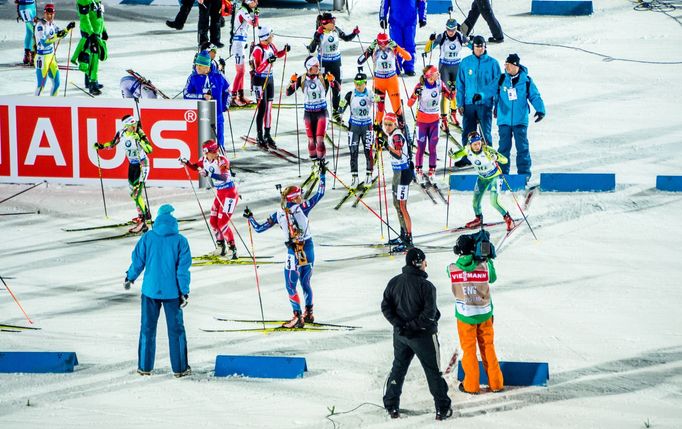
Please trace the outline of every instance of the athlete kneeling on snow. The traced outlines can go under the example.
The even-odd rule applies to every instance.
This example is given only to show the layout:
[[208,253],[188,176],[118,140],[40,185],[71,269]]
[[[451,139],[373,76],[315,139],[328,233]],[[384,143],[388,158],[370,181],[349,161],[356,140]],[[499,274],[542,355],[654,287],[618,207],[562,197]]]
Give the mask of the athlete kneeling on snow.
[[130,115],[127,115],[122,118],[123,129],[118,131],[110,142],[102,143],[94,143],[95,150],[108,149],[113,148],[122,143],[127,158],[129,162],[128,177],[128,181],[131,197],[135,203],[138,214],[133,220],[137,224],[129,230],[132,233],[146,232],[148,229],[145,221],[151,219],[151,214],[146,206],[143,194],[146,179],[149,173],[149,163],[148,156],[152,151],[152,147],[149,141],[139,125],[138,121]]
[[[284,269],[285,284],[293,311],[293,318],[281,326],[285,328],[301,328],[307,323],[314,323],[313,308],[313,294],[310,282],[315,258],[313,241],[309,226],[308,216],[313,207],[321,200],[325,192],[325,183],[326,163],[320,163],[320,179],[317,193],[308,200],[303,200],[301,187],[295,186],[287,186],[281,194],[281,207],[262,223],[257,222],[248,208],[244,211],[244,215],[257,232],[263,232],[278,224],[284,233],[288,253]],[[297,284],[300,281],[305,301],[305,310],[302,314],[300,300],[297,290]]]
[[326,96],[329,87],[335,85],[335,78],[330,72],[323,76],[320,72],[319,62],[316,57],[310,56],[305,60],[306,75],[302,76],[295,74],[291,76],[290,84],[286,91],[287,96],[291,96],[300,87],[304,95],[304,120],[308,142],[308,147],[309,155],[312,161],[324,160],[326,152],[324,139],[326,132],[328,114]]
[[474,190],[473,203],[473,207],[476,218],[466,224],[466,228],[475,228],[483,225],[483,217],[481,209],[481,200],[486,190],[490,190],[490,199],[493,206],[499,213],[503,215],[508,231],[512,229],[515,224],[509,213],[498,201],[498,195],[501,189],[501,172],[498,162],[504,164],[508,162],[507,158],[502,155],[489,146],[485,145],[478,132],[474,131],[468,135],[469,144],[463,148],[456,152],[451,149],[448,155],[454,160],[458,160],[466,156],[474,166],[478,174],[477,181]]
[[204,156],[195,163],[183,158],[178,159],[182,164],[196,171],[204,177],[210,177],[217,192],[211,210],[209,222],[216,240],[216,249],[213,254],[217,256],[226,256],[226,239],[231,255],[231,259],[237,259],[236,247],[233,233],[229,224],[232,215],[238,203],[239,198],[236,186],[232,178],[229,160],[225,156],[218,153],[219,147],[213,139],[204,142],[202,148]]
[[452,291],[456,299],[455,312],[460,345],[463,351],[462,364],[464,372],[464,380],[459,386],[459,390],[466,393],[475,394],[480,393],[479,368],[476,349],[478,343],[481,356],[488,378],[489,389],[496,393],[504,388],[504,381],[494,346],[493,309],[489,284],[495,282],[497,278],[495,268],[492,260],[495,256],[495,249],[489,241],[488,231],[483,230],[475,234],[460,236],[453,250],[455,254],[460,255],[457,261],[448,267],[448,273],[451,281]]

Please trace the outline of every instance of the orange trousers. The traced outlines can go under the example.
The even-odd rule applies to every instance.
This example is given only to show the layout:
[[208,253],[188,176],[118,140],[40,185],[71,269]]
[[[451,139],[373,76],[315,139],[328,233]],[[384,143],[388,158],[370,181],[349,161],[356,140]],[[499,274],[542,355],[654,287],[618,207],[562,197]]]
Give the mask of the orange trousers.
[[380,124],[383,119],[385,109],[384,105],[386,95],[389,98],[393,111],[396,115],[402,114],[400,91],[399,81],[399,77],[397,75],[387,78],[382,78],[374,77],[374,88],[375,94],[381,95],[381,101],[378,102],[375,117],[375,124]]
[[504,385],[504,380],[496,354],[494,344],[494,340],[493,317],[481,324],[467,324],[457,319],[457,327],[461,346],[463,350],[462,365],[464,373],[464,390],[470,393],[476,393],[480,392],[479,371],[479,367],[476,350],[477,343],[479,348],[482,362],[488,377],[490,390],[495,391],[503,389]]

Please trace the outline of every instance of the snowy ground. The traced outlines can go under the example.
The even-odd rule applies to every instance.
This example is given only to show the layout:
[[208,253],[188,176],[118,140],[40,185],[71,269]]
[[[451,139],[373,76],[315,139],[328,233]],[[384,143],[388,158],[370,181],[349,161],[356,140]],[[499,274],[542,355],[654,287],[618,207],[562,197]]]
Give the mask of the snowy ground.
[[[509,52],[517,52],[537,83],[547,106],[548,118],[529,127],[535,172],[616,172],[618,184],[615,194],[542,194],[534,201],[528,216],[540,240],[534,241],[527,229],[518,232],[497,260],[499,280],[494,291],[498,355],[503,360],[549,362],[551,379],[548,388],[509,388],[505,393],[471,397],[457,392],[455,380],[449,383],[457,418],[437,425],[422,370],[413,364],[404,389],[401,420],[392,422],[382,410],[371,404],[325,421],[331,407],[344,412],[366,402],[381,405],[382,390],[392,359],[391,330],[378,308],[387,279],[399,272],[403,258],[329,262],[324,259],[372,253],[370,249],[322,247],[323,243],[354,243],[380,240],[379,221],[361,207],[332,210],[342,193],[338,184],[311,214],[318,261],[313,281],[318,319],[363,326],[362,330],[341,333],[209,334],[199,329],[228,327],[213,317],[256,318],[260,316],[253,272],[250,266],[194,267],[191,300],[185,314],[193,376],[176,381],[170,373],[164,323],[159,324],[157,367],[152,378],[140,378],[135,372],[139,315],[139,294],[121,288],[135,239],[76,245],[64,244],[93,234],[65,232],[61,228],[103,223],[99,188],[49,184],[2,204],[0,213],[41,209],[38,216],[0,216],[0,272],[42,331],[0,334],[0,350],[76,351],[81,364],[73,375],[0,375],[0,428],[77,427],[282,427],[291,428],[372,427],[545,428],[549,426],[580,428],[682,428],[682,293],[679,287],[682,195],[658,192],[654,188],[656,174],[679,174],[682,151],[681,66],[609,61],[580,51],[517,43],[511,39],[571,45],[617,57],[651,61],[682,61],[682,33],[676,22],[661,14],[634,12],[629,2],[597,2],[594,16],[582,18],[531,17],[528,2],[497,1],[494,6],[508,36],[505,43],[488,49],[501,63]],[[190,67],[195,31],[166,32],[161,19],[173,16],[175,8],[109,8],[109,20],[110,60],[100,69],[107,97],[118,97],[117,81],[131,65],[170,95],[180,91]],[[274,210],[278,199],[273,185],[299,182],[296,168],[257,152],[239,150],[234,165],[262,170],[261,174],[239,172],[240,210],[249,205],[260,219]],[[305,355],[310,370],[303,379],[285,381],[212,377],[216,354]],[[454,254],[427,252],[430,278],[439,289],[440,335],[443,365],[457,345],[452,296],[444,270]],[[279,264],[259,267],[265,318],[286,318],[290,313]],[[263,19],[281,35],[309,36],[315,18],[312,10],[263,10]],[[410,203],[415,235],[444,228],[445,205],[434,206],[415,188]],[[179,217],[199,215],[191,190],[150,188],[151,206],[173,202]],[[365,42],[378,30],[375,0],[354,5],[351,18],[340,14],[337,24],[346,30],[359,23]],[[2,68],[0,94],[30,95],[35,80],[31,71]],[[0,57],[8,64],[20,53],[20,27],[5,15],[0,32]],[[123,188],[106,187],[109,212],[114,221],[128,220],[134,212]],[[210,251],[211,242],[202,222],[182,224],[195,255]],[[471,218],[470,193],[453,193],[449,225],[459,225]],[[282,110],[278,142],[290,150],[296,149],[294,110]],[[255,236],[256,254],[283,258],[279,232]],[[26,323],[8,293],[0,289],[0,322],[16,324]],[[277,37],[294,45],[286,73],[302,72],[302,39]],[[355,73],[351,60],[361,52],[356,44],[343,45],[346,78]],[[234,135],[245,134],[252,113],[233,112]],[[437,240],[417,240],[417,244],[451,246],[455,237],[437,236]],[[418,35],[423,40],[445,20],[437,15]],[[26,186],[0,185],[0,200]],[[348,180],[348,156],[343,150],[339,171]],[[248,240],[244,219],[234,217],[240,233]],[[212,194],[201,190],[201,201],[208,206]],[[511,195],[504,195],[503,202],[514,212]],[[494,219],[486,199],[483,209]]]

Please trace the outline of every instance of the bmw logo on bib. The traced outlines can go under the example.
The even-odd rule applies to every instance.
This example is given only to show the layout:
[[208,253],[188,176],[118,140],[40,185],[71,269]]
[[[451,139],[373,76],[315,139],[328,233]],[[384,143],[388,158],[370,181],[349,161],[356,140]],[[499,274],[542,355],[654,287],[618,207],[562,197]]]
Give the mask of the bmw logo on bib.
[[382,52],[381,57],[381,58],[385,60],[386,59],[388,58],[388,54],[386,52]]
[[310,89],[315,90],[316,88],[316,84],[315,82],[311,82],[310,85]]
[[361,107],[362,105],[363,107],[367,105],[367,101],[363,99],[362,100],[361,99],[359,103]]
[[431,94],[431,97],[436,98],[438,96],[438,92],[437,91],[433,91]]

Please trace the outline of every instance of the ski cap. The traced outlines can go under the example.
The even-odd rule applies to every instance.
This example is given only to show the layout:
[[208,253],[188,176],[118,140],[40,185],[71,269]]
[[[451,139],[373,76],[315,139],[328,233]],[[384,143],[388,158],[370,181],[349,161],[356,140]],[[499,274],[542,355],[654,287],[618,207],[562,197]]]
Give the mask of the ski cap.
[[123,127],[134,126],[138,123],[137,122],[134,117],[130,115],[127,115],[122,118],[122,123]]
[[323,25],[334,22],[336,18],[329,12],[324,12],[320,17],[320,24]]
[[367,81],[367,76],[365,73],[359,72],[355,75],[354,82],[354,83],[359,84],[368,82]]
[[265,40],[269,38],[273,33],[272,29],[266,26],[261,26],[263,27],[259,27],[259,32],[258,34],[259,40]]
[[218,145],[215,140],[210,139],[212,140],[208,140],[203,143],[202,148],[203,153],[217,153],[218,151]]
[[197,55],[195,59],[195,65],[210,67],[211,65],[211,59],[207,51],[203,51],[198,54]]
[[309,56],[305,61],[305,65],[306,71],[308,71],[313,67],[318,66],[318,68],[320,64],[318,59],[317,56]]
[[376,41],[377,39],[377,44],[382,47],[387,45],[390,39],[389,40],[389,35],[385,33],[379,33],[377,36]]
[[53,13],[55,12],[55,7],[54,3],[47,3],[44,7],[44,12],[48,12]]
[[302,195],[302,191],[300,187],[296,186],[292,186],[289,190],[287,194],[285,195],[287,202],[292,202],[297,198]]
[[482,141],[482,139],[480,135],[477,131],[472,131],[474,132],[469,133],[468,137],[469,143],[470,144],[475,142]]
[[438,73],[438,69],[433,65],[430,65],[425,68],[423,73],[425,78],[428,79],[433,77]]
[[517,53],[512,53],[506,58],[505,63],[511,64],[516,66],[520,66],[520,58]]
[[458,237],[456,244],[453,248],[453,252],[458,255],[469,255],[474,253],[475,247],[475,240],[473,236],[465,234]]
[[384,115],[383,122],[392,122],[396,124],[397,124],[397,118],[395,114],[393,113],[387,113]]
[[447,30],[457,30],[458,25],[459,25],[456,19],[452,18],[446,21],[446,25],[445,25]]
[[418,248],[414,247],[409,249],[406,255],[406,265],[411,266],[419,266],[426,258],[424,252]]
[[485,47],[487,45],[483,36],[477,35],[472,40],[472,44],[475,46],[481,46]]

